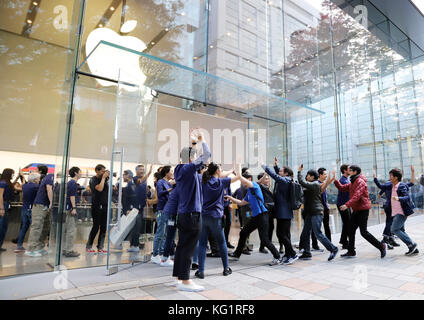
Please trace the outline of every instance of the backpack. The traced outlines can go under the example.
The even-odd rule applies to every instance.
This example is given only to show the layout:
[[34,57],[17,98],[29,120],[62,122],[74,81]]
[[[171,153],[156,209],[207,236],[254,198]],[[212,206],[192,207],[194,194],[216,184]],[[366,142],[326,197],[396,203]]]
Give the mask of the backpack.
[[289,195],[288,200],[289,208],[292,210],[298,210],[304,202],[304,194],[302,186],[298,183],[292,180],[289,185]]

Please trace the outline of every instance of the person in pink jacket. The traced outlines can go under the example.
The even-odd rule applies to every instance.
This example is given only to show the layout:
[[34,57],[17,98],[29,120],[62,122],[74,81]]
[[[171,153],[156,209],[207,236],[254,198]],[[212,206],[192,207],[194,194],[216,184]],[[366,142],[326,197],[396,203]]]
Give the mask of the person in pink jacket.
[[347,208],[352,208],[353,212],[350,222],[349,241],[347,253],[341,255],[341,257],[356,257],[355,246],[355,236],[357,228],[359,227],[362,237],[379,250],[381,254],[381,258],[384,258],[386,254],[386,244],[377,240],[372,234],[367,231],[367,222],[371,205],[368,190],[366,177],[361,174],[361,167],[354,165],[352,165],[347,169],[350,177],[350,183],[343,185],[337,180],[333,181],[338,189],[343,192],[349,192],[350,196],[350,200],[340,207],[340,210],[347,210]]

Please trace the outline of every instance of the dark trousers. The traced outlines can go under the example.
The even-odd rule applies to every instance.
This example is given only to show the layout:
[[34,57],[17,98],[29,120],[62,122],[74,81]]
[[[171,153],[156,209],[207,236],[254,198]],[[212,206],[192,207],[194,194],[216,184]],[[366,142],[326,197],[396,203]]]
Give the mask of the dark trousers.
[[88,241],[86,245],[87,248],[92,248],[93,243],[96,236],[100,229],[97,248],[99,250],[103,249],[106,232],[107,224],[107,206],[104,206],[101,208],[93,205],[92,210],[93,225],[89,235]]
[[268,227],[269,220],[268,213],[263,213],[251,218],[245,226],[241,229],[237,247],[234,253],[236,256],[240,256],[245,245],[247,237],[255,230],[258,229],[259,236],[261,240],[265,247],[269,249],[273,255],[275,259],[279,259],[280,255],[278,251],[269,239],[268,234]]
[[169,258],[167,257],[174,255],[175,245],[175,239],[177,227],[176,224],[176,215],[169,215],[166,224],[167,222],[166,231],[166,237],[164,245],[164,250],[163,257]]
[[379,250],[383,249],[382,248],[382,244],[371,234],[367,230],[367,222],[369,214],[369,210],[363,210],[359,211],[353,211],[350,222],[349,243],[348,248],[348,252],[355,253],[355,236],[357,228],[359,227],[361,235],[371,244]]
[[196,212],[196,213],[177,214],[177,226],[179,233],[179,240],[176,248],[173,271],[173,276],[178,278],[180,280],[190,280],[190,275],[191,263],[200,235],[202,223],[201,214]]
[[140,209],[138,214],[136,218],[136,222],[130,234],[130,246],[137,247],[139,246],[139,243],[140,233],[144,233],[145,226],[145,222],[143,218],[144,208]]
[[[312,231],[310,236],[312,241],[312,248],[317,248],[319,247],[317,239],[313,231]],[[302,241],[299,241],[299,249],[305,249],[302,245]],[[305,224],[305,217],[302,211],[302,216],[304,224]]]
[[210,246],[211,253],[215,254],[219,254],[220,253],[219,248],[219,246],[215,238],[212,233],[209,232],[208,235],[208,239]]
[[231,211],[230,210],[229,206],[225,206],[227,207],[224,207],[224,218],[225,222],[224,227],[224,234],[226,242],[227,243],[229,243],[229,235],[231,227],[232,219]]
[[[268,223],[268,237],[270,242],[272,242],[273,233],[275,228],[274,223],[274,218],[273,214],[270,214],[268,213],[269,218]],[[263,242],[261,241],[260,245],[260,249],[263,249],[265,246]],[[280,238],[277,239],[279,239],[279,243],[281,243]],[[278,231],[277,233],[277,238],[278,236]]]
[[383,236],[391,237],[393,235],[391,231],[392,221],[393,223],[393,218],[390,211],[385,209],[386,219],[384,232],[383,230]]
[[349,227],[351,212],[349,208],[346,210],[342,211],[338,205],[338,210],[342,220],[342,230],[340,239],[339,243],[343,245],[343,246],[347,246],[348,245]]
[[329,218],[330,210],[328,209],[324,209],[323,222],[325,236],[331,241],[331,230],[329,224]]
[[303,229],[300,238],[300,245],[305,251],[305,253],[310,253],[310,234],[314,232],[317,238],[324,246],[328,251],[332,252],[337,249],[325,235],[321,232],[321,228],[323,217],[320,213],[316,215],[308,215],[305,217]]
[[296,254],[292,247],[291,240],[290,228],[291,226],[291,219],[277,219],[277,235],[280,242],[284,245],[285,251],[285,256],[287,257],[291,257],[295,255]]

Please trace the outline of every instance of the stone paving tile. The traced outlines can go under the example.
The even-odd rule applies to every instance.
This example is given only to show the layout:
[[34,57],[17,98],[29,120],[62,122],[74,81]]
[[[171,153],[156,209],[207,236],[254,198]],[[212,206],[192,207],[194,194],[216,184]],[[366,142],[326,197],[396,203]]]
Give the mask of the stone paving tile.
[[404,294],[398,297],[392,299],[407,300],[424,300],[424,295],[420,294],[413,293],[411,292],[407,292],[409,293],[404,293]]
[[413,282],[418,283],[423,279],[420,277],[410,276],[404,275],[400,275],[394,278],[395,279],[409,282]]
[[134,289],[129,289],[116,291],[116,293],[120,295],[122,298],[127,300],[128,299],[141,297],[149,295],[148,294],[148,293],[139,288],[132,288]]
[[243,283],[233,283],[231,284],[227,284],[220,286],[220,289],[224,290],[242,298],[249,299],[266,294],[270,291],[262,289],[261,288]]
[[123,298],[116,293],[114,292],[109,292],[107,293],[103,293],[91,295],[88,295],[81,297],[75,299],[79,300],[123,300]]
[[288,297],[286,297],[278,294],[272,293],[267,294],[262,296],[256,297],[252,300],[292,300]]
[[359,293],[352,292],[348,292],[348,291],[336,288],[328,288],[328,289],[318,292],[317,295],[333,300],[374,300],[377,298],[370,296]]
[[393,279],[385,277],[375,276],[368,276],[368,282],[371,284],[380,285],[389,287],[394,288],[398,288],[404,284],[405,284],[406,281]]
[[420,272],[414,275],[417,277],[419,277],[424,279],[424,272]]
[[233,300],[241,297],[239,297],[226,291],[219,289],[214,289],[212,290],[208,290],[198,293],[211,300]]
[[152,286],[142,287],[142,290],[148,294],[149,295],[160,298],[163,296],[172,294],[178,292],[178,291],[175,287],[171,286],[166,287],[161,285],[156,285],[158,286]]
[[147,296],[138,297],[134,298],[130,298],[129,300],[158,300],[157,298],[149,295]]
[[331,287],[328,285],[326,285],[319,283],[312,282],[307,285],[298,287],[297,289],[299,290],[313,294],[315,294],[316,293]]
[[366,288],[367,290],[361,293],[366,294],[366,291],[370,291],[389,295],[390,297],[394,297],[402,295],[404,292],[403,290],[391,288],[387,286],[371,285],[370,285]]
[[268,291],[274,292],[272,293],[281,294],[279,295],[290,297],[296,294],[301,293],[301,291],[292,288],[281,286],[274,288]]
[[269,290],[279,286],[281,286],[277,283],[264,280],[258,280],[258,281],[252,284],[253,285],[256,287],[266,290]]
[[194,300],[209,300],[206,297],[196,292],[191,292],[179,291],[177,292],[186,297],[185,299]]
[[62,300],[61,295],[57,293],[58,294],[51,294],[39,296],[28,298],[26,299],[29,300]]
[[77,289],[72,289],[59,293],[62,299],[70,299],[78,297],[85,295],[81,290]]
[[305,286],[309,284],[311,284],[311,282],[303,279],[297,278],[291,278],[293,279],[281,280],[283,281],[278,281],[278,283],[284,286],[297,289],[297,288]]
[[406,291],[419,294],[424,294],[424,284],[419,284],[411,282],[408,282],[398,288],[401,290]]
[[302,292],[295,294],[293,296],[289,297],[294,300],[303,300],[313,297],[314,295],[310,293],[305,292]]
[[187,300],[187,297],[178,292],[175,293],[167,295],[164,295],[160,297],[160,300]]

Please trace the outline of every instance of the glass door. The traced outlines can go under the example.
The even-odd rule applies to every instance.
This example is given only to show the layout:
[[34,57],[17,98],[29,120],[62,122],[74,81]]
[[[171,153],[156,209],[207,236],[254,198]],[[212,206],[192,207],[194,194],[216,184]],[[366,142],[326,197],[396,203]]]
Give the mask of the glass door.
[[120,68],[116,96],[116,110],[113,141],[110,166],[112,178],[109,180],[107,250],[107,273],[112,274],[118,271],[118,265],[128,263],[135,264],[149,261],[153,237],[153,222],[154,216],[152,207],[147,206],[148,186],[153,186],[153,163],[155,163],[155,150],[157,109],[156,92],[143,85],[143,78],[135,73],[131,73]]

